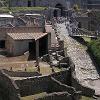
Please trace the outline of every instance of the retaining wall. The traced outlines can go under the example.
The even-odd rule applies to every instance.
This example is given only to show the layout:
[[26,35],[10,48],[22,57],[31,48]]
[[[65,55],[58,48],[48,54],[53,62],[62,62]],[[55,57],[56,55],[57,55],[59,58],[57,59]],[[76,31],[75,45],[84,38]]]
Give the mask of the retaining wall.
[[70,73],[71,69],[69,68],[68,68],[65,70],[57,73],[51,74],[51,77],[53,77],[57,80],[64,84],[70,85],[71,83],[71,78]]
[[49,94],[45,96],[36,98],[35,100],[72,100],[72,98],[70,94],[67,93],[69,92],[61,92],[55,93],[56,92]]
[[48,88],[50,80],[50,76],[43,76],[39,77],[29,78],[21,80],[16,80],[16,84],[17,84],[20,90],[20,93],[22,97],[25,96],[36,94],[41,93],[47,91],[48,91],[49,87]]
[[11,77],[30,77],[37,76],[41,76],[41,74],[37,72],[22,72],[10,71],[3,69],[4,73],[5,73]]
[[51,80],[51,77],[53,77],[57,80],[63,83],[68,83],[65,81],[69,81],[67,80],[66,80],[69,74],[69,70],[65,70],[63,71],[49,75],[45,76],[38,76],[30,78],[23,79],[21,80],[17,80],[15,81],[18,86],[19,87],[21,96],[23,96],[35,94],[43,92],[52,92],[51,87],[51,83],[52,85],[54,81]]
[[35,100],[79,100],[80,98],[80,93],[78,92],[76,92],[75,88],[71,87],[72,86],[68,86],[64,84],[63,84],[52,77],[51,76],[50,87],[51,91],[48,92],[52,92],[54,93],[50,93],[46,95],[41,97],[35,98]]
[[72,82],[71,82],[73,87],[78,91],[82,91],[82,95],[89,96],[89,97],[93,97],[94,93],[95,95],[95,90],[85,86],[79,83],[78,79],[77,79],[75,70],[75,66],[73,62],[69,56],[69,64],[71,69],[72,75]]
[[2,69],[0,72],[0,86],[1,86],[3,90],[1,90],[7,93],[6,95],[5,95],[7,99],[8,100],[20,100],[19,88],[17,86],[13,80],[11,79],[10,78],[7,74],[6,75]]

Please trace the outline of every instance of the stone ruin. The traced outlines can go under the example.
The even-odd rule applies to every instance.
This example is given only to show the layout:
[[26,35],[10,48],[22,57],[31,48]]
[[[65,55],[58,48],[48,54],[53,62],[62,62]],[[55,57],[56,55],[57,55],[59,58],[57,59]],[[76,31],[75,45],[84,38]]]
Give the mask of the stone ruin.
[[[7,100],[6,98],[8,97],[8,100],[17,100],[21,100],[21,97],[24,97],[41,93],[46,92],[46,95],[36,97],[34,100],[71,100],[80,100],[81,96],[83,95],[92,97],[94,95],[95,91],[87,87],[81,85],[77,79],[76,77],[75,70],[75,66],[73,62],[70,57],[68,57],[67,53],[64,51],[67,51],[65,47],[64,49],[64,42],[63,40],[62,42],[56,32],[56,35],[58,42],[59,45],[58,48],[51,48],[51,50],[49,50],[48,54],[44,55],[43,57],[39,58],[40,61],[47,62],[50,66],[52,70],[52,74],[48,75],[43,75],[38,72],[17,72],[5,70],[0,70],[0,93],[4,93],[5,96],[1,97],[4,99],[2,100]],[[55,67],[64,68],[59,72],[55,72],[53,68]],[[6,93],[4,92],[5,90],[6,92]]]
[[[41,59],[44,61],[48,61],[49,64],[54,67],[63,67],[63,70],[59,72],[53,72],[52,74],[48,75],[42,75],[38,72],[17,72],[5,70],[0,70],[0,92],[5,94],[4,95],[6,96],[1,98],[4,100],[21,100],[21,97],[30,96],[28,95],[33,95],[41,93],[46,92],[46,95],[37,97],[33,100],[68,100],[79,100],[81,97],[81,95],[90,96],[90,97],[94,95],[95,91],[87,87],[81,86],[81,85],[77,80],[75,77],[75,67],[72,61],[69,57],[65,57],[64,55],[64,51],[60,51],[56,52],[52,51],[47,55],[46,55]],[[8,99],[5,99],[5,97],[8,97]]]
[[[30,96],[28,95],[33,95],[41,93],[46,92],[46,95],[40,96],[34,99],[35,100],[72,100],[78,100],[80,99],[82,95],[93,97],[95,93],[95,91],[94,90],[87,87],[81,85],[79,81],[77,80],[75,70],[75,66],[73,62],[70,57],[68,57],[67,53],[64,51],[68,51],[64,47],[63,41],[60,41],[58,36],[59,47],[55,49],[53,47],[51,50],[50,49],[48,54],[43,56],[40,60],[46,62],[51,66],[52,70],[53,73],[49,75],[42,75],[38,72],[17,72],[5,70],[0,70],[0,95],[1,93],[4,95],[1,95],[3,100],[21,100],[21,97]],[[55,72],[53,68],[56,67],[63,68],[63,70],[59,72]]]
[[[70,73],[69,68],[67,69],[57,73],[54,73],[50,75],[45,76],[41,76],[40,74],[36,72],[31,73],[25,72],[15,72],[11,71],[3,70],[0,71],[0,87],[2,86],[4,91],[6,89],[7,92],[6,97],[10,98],[7,100],[20,100],[20,96],[21,97],[27,96],[40,93],[45,92],[48,94],[42,97],[35,98],[35,100],[62,100],[59,98],[63,98],[63,100],[79,100],[75,98],[79,98],[80,96],[79,92],[76,91],[75,88],[72,87],[67,85],[67,82],[69,85],[70,78],[69,80],[69,75]],[[8,94],[10,95],[7,95]]]

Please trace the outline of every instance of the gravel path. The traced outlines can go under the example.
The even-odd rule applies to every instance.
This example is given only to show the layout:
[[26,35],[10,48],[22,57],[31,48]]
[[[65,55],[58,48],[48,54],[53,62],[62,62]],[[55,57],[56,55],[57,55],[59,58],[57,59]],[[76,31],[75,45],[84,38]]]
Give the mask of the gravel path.
[[57,28],[60,38],[64,40],[65,44],[66,47],[67,45],[67,50],[68,50],[67,52],[68,54],[72,59],[75,65],[76,76],[82,85],[88,86],[89,87],[95,89],[96,94],[99,95],[100,95],[100,78],[99,74],[98,74],[96,69],[95,66],[94,66],[92,61],[89,55],[86,51],[87,48],[78,42],[74,39],[68,36],[68,29],[67,31],[66,27],[64,23],[60,24],[57,24]]

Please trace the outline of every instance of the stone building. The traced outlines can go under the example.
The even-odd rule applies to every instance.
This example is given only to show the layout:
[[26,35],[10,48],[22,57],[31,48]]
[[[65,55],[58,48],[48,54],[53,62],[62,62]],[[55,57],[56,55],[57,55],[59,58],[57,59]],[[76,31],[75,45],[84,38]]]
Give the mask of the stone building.
[[[73,6],[74,2],[73,1],[75,0],[11,0],[11,2],[10,6],[17,7],[15,6],[21,7],[25,6],[26,7],[40,7],[38,6],[43,7],[50,7],[52,8],[50,9],[58,8],[62,11],[60,13],[62,17],[65,13],[64,10],[67,9],[69,9]],[[54,16],[57,16],[57,10],[55,9],[54,12]]]
[[76,0],[76,2],[80,7],[88,9],[100,9],[100,0]]
[[[7,14],[1,14],[0,17],[0,25],[1,27],[5,27],[5,25],[9,27],[10,26],[12,25],[9,23],[13,21],[11,20],[15,17],[14,16]],[[5,36],[4,34],[0,34],[0,48],[4,48],[5,46],[5,38],[4,40]]]
[[35,57],[37,56],[38,57],[48,53],[48,47],[49,49],[48,45],[49,35],[48,33],[7,33],[6,48],[8,52],[14,56],[21,55],[25,52],[28,51]]
[[[4,14],[1,16],[6,16],[5,18],[8,19],[9,22],[7,24],[5,20],[4,22],[3,25],[0,26],[0,47],[5,48],[9,55],[10,54],[14,56],[22,55],[23,54],[28,51],[29,51],[29,52],[34,58],[37,57],[41,56],[48,53],[48,49],[50,48],[50,33],[45,32],[45,20],[43,16],[39,14],[26,14],[18,16],[8,17],[5,15]],[[2,17],[0,19],[2,20]],[[7,25],[10,24],[10,26]],[[3,23],[0,23],[0,24],[1,24]],[[0,21],[1,22],[3,21],[1,21]]]
[[100,0],[11,0],[11,2],[10,6],[17,6],[22,7],[23,6],[28,7],[32,7],[32,6],[36,7],[36,6],[51,7],[57,7],[58,4],[60,4],[60,7],[67,9],[71,8],[72,6],[73,8],[73,5],[77,4],[81,7],[83,8],[94,9],[100,9]]

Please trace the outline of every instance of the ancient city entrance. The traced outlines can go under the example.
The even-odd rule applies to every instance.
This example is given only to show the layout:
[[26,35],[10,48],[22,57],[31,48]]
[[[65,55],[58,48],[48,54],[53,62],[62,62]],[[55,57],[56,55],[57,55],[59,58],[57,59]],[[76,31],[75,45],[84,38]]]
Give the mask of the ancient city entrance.
[[64,9],[62,5],[60,4],[58,4],[54,7],[56,8],[60,8],[57,10],[54,10],[54,17],[58,17],[58,10],[61,10],[60,11],[60,15],[63,16],[63,9]]
[[40,57],[48,53],[48,35],[44,36],[43,38],[39,39],[39,55]]
[[34,39],[33,42],[29,42],[29,60],[34,59],[36,59],[36,43]]

